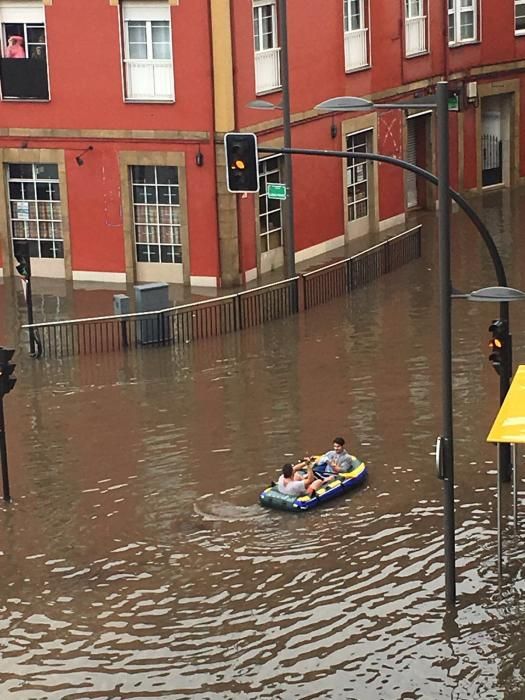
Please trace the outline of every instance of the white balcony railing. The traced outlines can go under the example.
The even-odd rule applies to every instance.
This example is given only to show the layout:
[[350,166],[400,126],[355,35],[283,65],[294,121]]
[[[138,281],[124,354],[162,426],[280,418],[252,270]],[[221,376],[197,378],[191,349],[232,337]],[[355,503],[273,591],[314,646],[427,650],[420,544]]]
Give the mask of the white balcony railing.
[[426,16],[419,16],[421,17],[406,18],[405,31],[406,55],[409,56],[426,52]]
[[173,69],[171,60],[143,60],[125,59],[126,81],[126,98],[131,99],[156,100],[174,100],[174,92]]
[[345,54],[345,70],[348,71],[357,69],[368,65],[368,31],[366,27],[362,29],[345,32],[344,42]]
[[280,48],[275,48],[255,52],[255,66],[256,88],[256,93],[263,93],[281,87],[280,60]]

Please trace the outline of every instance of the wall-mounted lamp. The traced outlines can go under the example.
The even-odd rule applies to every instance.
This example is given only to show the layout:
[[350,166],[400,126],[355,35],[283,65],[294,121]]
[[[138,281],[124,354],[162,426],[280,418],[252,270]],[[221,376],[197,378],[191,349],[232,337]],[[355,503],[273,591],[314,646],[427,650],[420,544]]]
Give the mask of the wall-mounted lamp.
[[337,125],[336,125],[334,116],[332,116],[332,120],[330,128],[330,134],[333,139],[337,138],[338,130]]
[[84,164],[84,160],[82,158],[83,155],[89,151],[93,151],[93,146],[90,145],[75,157],[78,166],[82,166]]
[[203,166],[204,162],[204,156],[201,151],[199,145],[197,154],[195,156],[195,162],[198,167],[199,167]]

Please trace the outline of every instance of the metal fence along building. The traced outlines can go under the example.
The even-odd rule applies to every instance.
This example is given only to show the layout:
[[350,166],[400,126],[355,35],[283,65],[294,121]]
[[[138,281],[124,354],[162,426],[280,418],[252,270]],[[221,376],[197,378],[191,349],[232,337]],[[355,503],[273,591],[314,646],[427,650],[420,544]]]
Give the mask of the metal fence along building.
[[239,331],[304,311],[366,284],[421,256],[421,226],[417,226],[356,255],[308,273],[275,283],[231,295],[151,312],[32,324],[22,328],[35,332],[44,355],[57,358],[78,354],[118,351],[153,346],[183,343]]

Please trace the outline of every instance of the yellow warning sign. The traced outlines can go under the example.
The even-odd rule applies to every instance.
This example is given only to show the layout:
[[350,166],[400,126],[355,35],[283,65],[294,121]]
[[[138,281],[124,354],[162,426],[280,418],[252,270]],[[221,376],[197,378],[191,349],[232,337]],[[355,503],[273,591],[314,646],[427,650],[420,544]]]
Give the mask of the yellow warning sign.
[[525,365],[520,365],[516,373],[502,405],[494,422],[487,438],[487,442],[502,443],[525,443]]

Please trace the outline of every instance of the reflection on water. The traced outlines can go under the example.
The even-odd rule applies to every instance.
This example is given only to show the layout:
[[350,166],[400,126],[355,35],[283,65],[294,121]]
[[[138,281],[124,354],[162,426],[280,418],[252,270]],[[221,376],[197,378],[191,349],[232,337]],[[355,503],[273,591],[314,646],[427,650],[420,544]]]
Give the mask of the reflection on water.
[[[340,698],[346,700],[440,698],[520,699],[525,691],[523,599],[525,572],[522,538],[505,529],[505,584],[498,590],[495,563],[495,450],[484,441],[497,408],[498,380],[486,361],[487,326],[498,311],[490,305],[459,303],[454,307],[454,378],[459,607],[454,615],[444,607],[441,485],[433,471],[433,445],[440,426],[440,361],[436,249],[430,216],[423,259],[342,300],[319,307],[305,316],[230,337],[174,348],[35,363],[19,354],[19,383],[6,400],[13,505],[1,507],[0,555],[2,600],[0,678],[2,697],[83,700],[87,698]],[[259,508],[257,496],[285,460],[328,448],[333,436],[341,433],[370,467],[367,486],[315,511],[296,515]],[[474,235],[458,216],[453,246],[454,287],[470,289],[493,283],[491,264]],[[498,228],[499,244],[511,250],[510,222],[523,220],[520,198],[501,194],[485,201],[484,215]],[[512,308],[515,362],[523,362],[525,309]],[[520,261],[519,227],[515,225],[514,255],[507,254],[509,283],[525,287]]]

